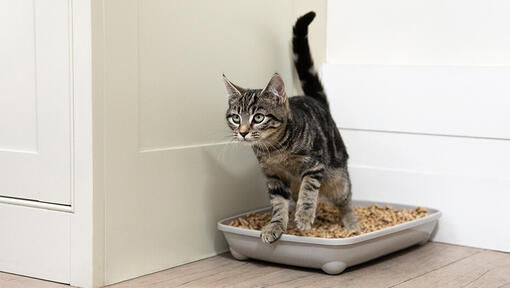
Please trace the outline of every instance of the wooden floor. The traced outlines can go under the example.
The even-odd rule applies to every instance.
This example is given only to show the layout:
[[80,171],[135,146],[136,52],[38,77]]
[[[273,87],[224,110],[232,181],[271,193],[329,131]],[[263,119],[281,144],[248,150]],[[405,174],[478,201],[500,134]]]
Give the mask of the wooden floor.
[[[344,273],[334,276],[325,274],[318,270],[291,267],[250,260],[241,262],[234,259],[228,253],[131,280],[109,286],[107,288],[182,287],[346,287],[396,287],[401,288],[406,287],[449,288],[447,287],[470,288],[481,287],[510,288],[510,254],[473,248],[437,243],[429,243],[423,246],[412,247],[397,253],[348,269]],[[70,287],[64,285],[8,274],[0,273],[0,288],[51,287]]]

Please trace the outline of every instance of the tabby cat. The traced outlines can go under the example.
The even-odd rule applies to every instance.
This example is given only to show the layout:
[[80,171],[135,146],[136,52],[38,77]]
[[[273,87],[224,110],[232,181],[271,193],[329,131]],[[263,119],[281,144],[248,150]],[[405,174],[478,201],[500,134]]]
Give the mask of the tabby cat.
[[278,74],[274,74],[264,89],[246,89],[233,84],[223,75],[227,90],[229,107],[226,113],[227,122],[232,131],[235,140],[250,144],[267,179],[267,187],[272,208],[272,220],[262,229],[261,238],[264,243],[276,242],[286,230],[289,218],[289,202],[291,198],[296,201],[295,222],[299,229],[305,231],[310,229],[314,221],[319,194],[339,207],[342,214],[342,224],[348,229],[359,229],[351,202],[351,184],[347,167],[348,154],[336,125],[330,113],[328,101],[312,61],[307,37],[309,25],[315,17],[315,12],[309,12],[298,19],[293,29],[293,42],[294,62],[305,96],[287,97],[283,80]]

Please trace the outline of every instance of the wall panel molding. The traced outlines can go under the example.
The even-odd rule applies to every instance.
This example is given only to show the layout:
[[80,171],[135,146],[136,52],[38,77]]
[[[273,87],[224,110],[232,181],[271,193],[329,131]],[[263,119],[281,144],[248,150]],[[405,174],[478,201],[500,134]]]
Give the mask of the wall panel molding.
[[430,134],[502,139],[510,139],[510,115],[507,110],[510,105],[510,86],[507,81],[510,77],[510,67],[400,66],[376,65],[353,65],[327,64],[322,67],[322,75],[331,105],[331,109],[338,126],[353,129],[389,131]]

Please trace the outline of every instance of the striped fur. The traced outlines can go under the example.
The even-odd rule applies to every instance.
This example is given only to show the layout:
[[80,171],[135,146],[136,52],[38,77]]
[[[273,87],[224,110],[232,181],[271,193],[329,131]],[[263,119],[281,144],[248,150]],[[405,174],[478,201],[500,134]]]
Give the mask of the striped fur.
[[227,123],[232,130],[234,139],[240,142],[250,144],[267,179],[267,188],[273,209],[272,221],[261,231],[262,242],[273,243],[287,230],[289,202],[292,198],[296,203],[296,211],[294,220],[298,229],[309,230],[315,218],[316,206],[320,194],[339,206],[342,213],[342,224],[351,229],[358,229],[357,221],[351,205],[351,185],[347,166],[348,154],[336,125],[330,114],[327,100],[317,74],[312,72],[313,66],[306,36],[307,28],[315,14],[310,12],[297,20],[294,30],[294,50],[297,54],[295,64],[303,84],[304,96],[287,97],[283,81],[279,75],[275,74],[264,89],[244,89],[232,83],[224,76],[224,79],[228,94],[229,107],[226,114]]

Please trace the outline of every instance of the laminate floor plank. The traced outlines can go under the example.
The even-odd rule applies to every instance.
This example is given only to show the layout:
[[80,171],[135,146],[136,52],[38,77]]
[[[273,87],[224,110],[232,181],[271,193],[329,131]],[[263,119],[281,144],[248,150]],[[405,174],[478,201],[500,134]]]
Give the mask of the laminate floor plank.
[[228,259],[224,257],[215,256],[209,258],[180,266],[140,277],[115,284],[108,286],[110,288],[128,288],[151,287],[176,287],[195,280],[201,278],[216,274],[226,270],[234,269],[240,265],[240,263],[234,259]]
[[0,272],[0,288],[70,288],[69,285],[62,284],[54,282],[42,280],[34,278],[17,275],[8,273]]
[[336,278],[332,277],[322,277],[314,282],[312,286],[321,287],[331,287],[331,285],[340,285],[345,288],[350,287],[363,287],[382,288],[394,286],[454,262],[481,252],[482,250],[475,248],[464,247],[437,243],[429,243],[423,246],[416,246],[358,266],[347,270]]
[[460,260],[421,276],[397,285],[396,288],[402,288],[415,287],[413,288],[426,287],[459,288],[492,287],[496,288],[510,285],[510,254],[493,251],[483,251],[468,257]]

